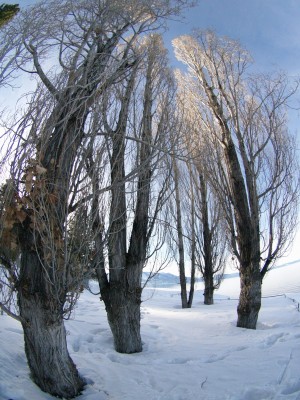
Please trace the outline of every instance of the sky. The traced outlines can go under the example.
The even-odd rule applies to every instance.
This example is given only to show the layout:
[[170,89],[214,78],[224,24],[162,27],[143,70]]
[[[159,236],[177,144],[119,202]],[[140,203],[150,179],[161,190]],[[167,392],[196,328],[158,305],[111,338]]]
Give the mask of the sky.
[[[250,52],[254,60],[252,70],[266,72],[277,70],[283,70],[293,79],[300,75],[300,5],[299,0],[197,0],[197,6],[184,12],[184,21],[169,21],[169,29],[165,34],[165,42],[170,54],[171,62],[177,65],[172,49],[172,39],[182,34],[189,34],[194,29],[213,29],[217,34],[227,36],[240,42],[243,47]],[[300,121],[299,111],[291,114],[292,129],[295,131]],[[21,9],[35,3],[39,0],[19,0]],[[12,4],[18,2],[18,0],[9,0],[5,3]],[[300,92],[297,100],[295,106],[300,105]]]
[[[171,49],[171,40],[181,34],[189,34],[194,28],[207,29],[213,29],[218,34],[228,36],[239,41],[254,57],[258,69],[268,70],[278,68],[287,71],[290,76],[300,75],[300,5],[299,0],[198,0],[198,5],[185,13],[185,22],[171,22],[169,32],[165,34],[167,48]],[[37,2],[37,0],[5,0],[10,5],[18,2],[21,8]]]
[[[194,29],[213,29],[217,34],[226,36],[239,41],[242,46],[250,52],[255,62],[253,69],[259,71],[284,70],[291,78],[300,76],[300,5],[299,0],[197,0],[197,6],[190,9],[184,13],[184,21],[169,21],[169,30],[165,34],[165,42],[170,54],[171,62],[176,63],[172,51],[171,40],[182,34],[189,34]],[[19,3],[21,9],[38,2],[37,0],[6,0],[4,3],[11,4]],[[293,124],[295,118],[293,115]]]
[[200,0],[197,6],[185,13],[185,23],[171,23],[169,35],[171,36],[189,33],[193,28],[208,29],[213,29],[217,34],[227,36],[240,42],[242,46],[251,53],[259,69],[268,70],[276,68],[285,70],[291,75],[299,75],[300,71],[300,27],[299,23],[300,17],[300,5],[298,0]]
[[[170,54],[171,62],[178,66],[172,53],[172,39],[182,34],[189,34],[194,29],[213,29],[218,35],[226,36],[239,41],[242,46],[251,53],[254,60],[253,71],[269,72],[276,70],[284,70],[292,80],[300,75],[300,0],[198,0],[197,6],[185,12],[183,21],[170,21],[169,30],[164,34],[165,42]],[[290,130],[300,138],[299,128],[300,124],[300,112],[296,110],[290,110]],[[6,0],[7,4],[14,4],[18,2],[21,8],[37,2],[37,0]],[[297,251],[297,244],[300,240],[300,233],[293,251],[288,259],[300,259],[300,249]],[[300,106],[300,90],[292,106]]]

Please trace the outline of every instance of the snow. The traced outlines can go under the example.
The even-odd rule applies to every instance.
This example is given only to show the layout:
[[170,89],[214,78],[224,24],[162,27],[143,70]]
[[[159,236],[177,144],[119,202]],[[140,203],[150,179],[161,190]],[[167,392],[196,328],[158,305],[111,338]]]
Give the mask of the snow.
[[[80,372],[89,382],[79,400],[188,400],[192,399],[211,400],[300,400],[300,312],[296,309],[300,298],[300,291],[289,290],[300,285],[300,268],[295,266],[273,270],[265,280],[263,296],[272,296],[284,293],[284,286],[288,288],[285,295],[263,298],[257,330],[236,329],[236,312],[239,282],[237,278],[226,279],[218,292],[214,306],[204,306],[202,297],[203,289],[198,283],[193,309],[181,310],[179,287],[159,288],[145,288],[142,309],[142,335],[144,346],[143,353],[128,355],[115,353],[103,302],[99,302],[99,297],[85,291],[81,297],[72,320],[66,321],[66,325],[69,351]],[[22,330],[19,323],[5,315],[0,316],[0,400],[48,400],[54,397],[40,391],[30,379],[24,351]]]

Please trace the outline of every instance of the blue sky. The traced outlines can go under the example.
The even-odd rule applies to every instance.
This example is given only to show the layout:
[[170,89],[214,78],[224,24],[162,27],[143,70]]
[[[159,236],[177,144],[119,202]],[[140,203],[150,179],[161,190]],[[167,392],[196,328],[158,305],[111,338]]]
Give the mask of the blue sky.
[[[197,6],[186,12],[184,22],[171,22],[169,32],[165,34],[167,47],[171,50],[171,39],[181,34],[186,34],[191,32],[193,28],[207,29],[207,28],[215,30],[217,34],[228,36],[239,41],[253,56],[256,68],[260,70],[282,69],[292,76],[300,74],[300,1],[296,0],[199,0]],[[7,0],[6,3],[19,3],[20,7],[25,7],[38,1],[36,0]]]
[[175,37],[181,34],[190,33],[193,28],[208,29],[212,29],[218,34],[228,36],[239,41],[243,47],[249,51],[252,55],[257,69],[267,71],[277,69],[282,69],[292,76],[300,74],[300,4],[299,0],[200,0],[198,6],[188,11],[185,15],[185,23],[173,22],[170,25],[170,30],[167,37],[169,43],[171,37]]

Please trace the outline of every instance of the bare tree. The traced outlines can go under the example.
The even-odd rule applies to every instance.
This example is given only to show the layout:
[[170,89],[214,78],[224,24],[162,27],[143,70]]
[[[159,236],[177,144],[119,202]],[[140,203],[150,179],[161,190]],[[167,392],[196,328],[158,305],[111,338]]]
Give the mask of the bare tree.
[[[178,261],[182,303],[183,308],[191,307],[194,292],[195,276],[196,268],[200,271],[204,281],[204,304],[213,304],[213,298],[214,290],[219,288],[223,277],[227,252],[228,239],[227,230],[223,228],[225,220],[221,206],[209,183],[207,170],[203,165],[208,163],[209,155],[199,148],[198,142],[190,153],[184,168],[178,169],[178,160],[173,159],[173,175],[175,190],[173,217],[177,228],[171,227],[171,232],[176,231],[177,239],[174,232],[170,235],[178,250]],[[189,254],[189,260],[191,267],[191,278],[189,295],[186,286],[186,253]],[[194,135],[195,124],[193,128],[188,129],[189,139]]]
[[261,304],[261,287],[262,279],[278,257],[282,255],[291,242],[297,219],[297,192],[299,183],[298,168],[291,136],[287,129],[285,109],[288,100],[296,88],[290,88],[285,75],[247,77],[245,71],[250,59],[249,55],[235,42],[227,38],[219,38],[212,32],[198,33],[193,36],[183,36],[173,41],[176,54],[189,68],[189,73],[198,91],[195,101],[199,111],[199,118],[204,120],[210,135],[216,139],[215,143],[221,148],[222,160],[228,189],[218,191],[229,194],[230,213],[227,200],[224,209],[231,218],[228,223],[233,251],[238,260],[241,284],[237,326],[255,329]]
[[[177,100],[177,108],[181,117],[180,133],[185,151],[180,155],[185,154],[185,174],[181,167],[182,183],[182,190],[177,190],[177,213],[179,208],[184,208],[184,213],[180,212],[180,218],[177,217],[177,226],[178,236],[182,230],[182,214],[186,215],[184,219],[185,233],[181,234],[183,246],[185,236],[185,246],[190,255],[191,269],[191,285],[189,297],[193,296],[195,268],[197,266],[203,277],[205,286],[204,293],[204,304],[213,304],[213,294],[215,289],[219,287],[223,276],[227,252],[226,250],[228,241],[224,223],[223,213],[220,205],[209,182],[209,176],[208,165],[211,161],[211,147],[206,138],[205,130],[193,109],[193,98],[195,90],[182,73],[176,71],[178,89]],[[178,177],[178,167],[174,172],[174,177]],[[183,297],[186,297],[183,290]]]
[[[196,240],[195,236],[194,213],[194,200],[193,187],[192,185],[187,188],[184,184],[185,180],[189,180],[187,177],[186,165],[177,159],[177,151],[173,146],[172,151],[173,151],[171,168],[173,172],[174,196],[170,198],[170,208],[174,221],[174,227],[171,223],[169,231],[170,245],[173,249],[175,261],[178,258],[177,262],[178,266],[181,291],[181,300],[182,308],[191,308],[193,300],[195,280],[195,271],[196,267],[195,262],[195,244]],[[188,219],[186,207],[189,202],[186,198],[186,196],[190,196],[191,200],[191,211],[190,215],[192,219],[190,226],[190,237],[187,236],[187,231],[184,227]],[[191,248],[190,257],[190,272],[191,276],[190,281],[190,290],[187,289],[187,258],[186,253],[188,253],[187,248]]]
[[[181,291],[181,304],[182,308],[191,308],[193,300],[195,283],[195,272],[196,268],[195,261],[195,240],[196,242],[194,227],[193,223],[189,225],[190,231],[186,229],[189,217],[193,220],[194,216],[193,207],[194,203],[193,196],[193,187],[191,183],[188,165],[188,156],[184,138],[182,110],[178,107],[177,96],[177,88],[176,95],[173,102],[172,113],[173,128],[170,138],[169,169],[171,172],[171,193],[168,202],[168,218],[166,219],[168,228],[167,230],[168,246],[171,252],[174,261],[178,264],[179,280]],[[188,264],[190,267],[190,285],[189,290],[187,284]],[[190,203],[193,210],[189,209]]]
[[110,93],[107,91],[102,101],[102,135],[109,152],[109,168],[106,175],[110,177],[109,194],[110,192],[109,218],[105,218],[99,205],[99,200],[101,193],[101,183],[98,179],[98,166],[96,160],[91,160],[89,165],[95,198],[92,209],[95,220],[94,235],[98,253],[96,267],[101,293],[101,298],[105,302],[108,319],[114,338],[115,349],[119,352],[130,353],[143,351],[140,333],[140,311],[142,288],[142,271],[149,257],[163,245],[163,238],[158,234],[156,221],[160,215],[168,190],[168,172],[164,166],[169,124],[168,110],[172,91],[172,82],[169,78],[166,53],[163,47],[161,37],[152,33],[149,37],[144,38],[136,49],[138,60],[123,84],[116,85]]
[[227,248],[228,242],[227,231],[224,227],[224,218],[220,203],[216,197],[201,166],[204,161],[200,160],[197,164],[194,180],[196,180],[195,185],[197,191],[196,220],[198,223],[198,228],[196,236],[197,240],[196,249],[196,262],[204,281],[204,304],[209,305],[214,304],[214,291],[219,288],[223,278],[226,259],[228,256]]
[[[90,258],[82,255],[83,250],[89,253],[88,244],[74,257],[72,253],[77,222],[72,213],[84,210],[86,191],[82,169],[85,151],[88,146],[89,136],[95,123],[94,106],[102,94],[114,84],[123,80],[135,64],[132,49],[138,37],[144,32],[155,29],[164,22],[164,17],[177,12],[181,2],[160,1],[150,5],[142,1],[58,1],[42,2],[19,14],[9,26],[9,33],[3,30],[3,43],[8,44],[12,34],[21,47],[14,58],[13,68],[17,67],[37,80],[37,88],[28,100],[28,106],[24,113],[19,112],[17,122],[7,131],[8,151],[3,160],[3,165],[11,164],[9,180],[4,188],[1,223],[1,267],[5,274],[4,284],[17,292],[19,316],[24,331],[25,349],[32,378],[41,389],[57,396],[71,398],[80,393],[84,383],[68,353],[63,319],[70,293],[78,292],[80,284],[75,272],[82,261]],[[118,149],[123,151],[119,136],[113,137],[112,172],[112,183],[118,185],[120,163]],[[143,212],[144,199],[149,191],[144,172],[140,172],[140,185],[147,188],[140,193],[138,219]],[[147,165],[148,132],[145,125],[144,133],[145,150],[144,161]],[[113,189],[112,204],[117,207],[119,189]],[[119,220],[115,213],[111,225],[111,236]],[[139,249],[132,243],[131,257],[139,256]],[[118,258],[113,249],[115,245],[110,243],[110,259]],[[144,244],[145,238],[144,227],[138,239]],[[118,276],[119,264],[115,272]],[[132,263],[141,261],[131,259]]]

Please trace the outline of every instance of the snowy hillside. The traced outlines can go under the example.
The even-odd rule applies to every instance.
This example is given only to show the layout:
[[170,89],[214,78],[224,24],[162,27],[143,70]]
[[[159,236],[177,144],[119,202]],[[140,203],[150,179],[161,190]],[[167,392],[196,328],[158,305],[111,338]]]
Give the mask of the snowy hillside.
[[[114,352],[112,338],[106,319],[104,305],[97,296],[84,291],[72,320],[66,322],[70,354],[88,383],[80,399],[85,400],[278,400],[300,400],[300,313],[292,299],[299,299],[299,293],[291,293],[287,296],[264,298],[257,331],[235,328],[238,287],[238,278],[224,280],[214,306],[204,306],[202,297],[203,289],[198,282],[194,306],[191,310],[180,310],[180,298],[178,285],[168,288],[145,288],[142,309],[142,332],[144,351],[138,354],[125,355]],[[4,315],[0,319],[0,400],[49,400],[53,398],[39,390],[29,379],[23,345],[22,331],[19,323]],[[285,286],[290,289],[300,283],[300,268],[279,268],[270,273],[264,285],[264,295],[271,295]]]

